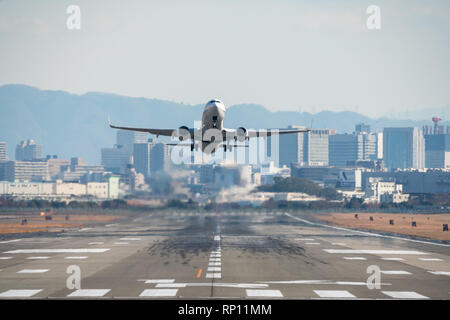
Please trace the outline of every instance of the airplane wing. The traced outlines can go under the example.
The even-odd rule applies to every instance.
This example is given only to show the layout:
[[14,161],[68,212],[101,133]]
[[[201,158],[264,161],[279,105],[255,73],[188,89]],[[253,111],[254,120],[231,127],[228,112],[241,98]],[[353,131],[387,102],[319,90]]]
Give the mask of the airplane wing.
[[295,133],[308,132],[312,130],[310,129],[274,129],[254,130],[250,129],[250,130],[241,131],[238,129],[224,129],[225,135],[230,138],[234,139],[235,136],[243,136],[245,132],[245,138],[264,137],[268,137],[273,135],[290,134]]
[[143,132],[147,132],[151,134],[154,134],[158,136],[160,135],[163,136],[172,136],[173,131],[177,130],[175,129],[161,129],[143,128],[125,127],[117,126],[110,124],[109,125],[110,127],[116,129],[126,130]]
[[250,138],[264,136],[262,137],[276,135],[288,134],[306,132],[312,131],[309,129],[267,129],[265,130],[249,130],[246,132],[248,137]]

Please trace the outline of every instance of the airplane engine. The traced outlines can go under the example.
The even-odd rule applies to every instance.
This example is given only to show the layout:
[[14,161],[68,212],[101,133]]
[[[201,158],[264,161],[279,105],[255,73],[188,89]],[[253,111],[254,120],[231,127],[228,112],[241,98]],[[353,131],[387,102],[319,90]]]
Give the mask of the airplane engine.
[[178,137],[179,141],[182,141],[186,139],[186,140],[190,138],[190,134],[189,129],[187,126],[182,126],[178,128],[176,136]]
[[239,127],[236,131],[236,135],[235,139],[241,142],[245,141],[246,137],[247,130],[243,127]]

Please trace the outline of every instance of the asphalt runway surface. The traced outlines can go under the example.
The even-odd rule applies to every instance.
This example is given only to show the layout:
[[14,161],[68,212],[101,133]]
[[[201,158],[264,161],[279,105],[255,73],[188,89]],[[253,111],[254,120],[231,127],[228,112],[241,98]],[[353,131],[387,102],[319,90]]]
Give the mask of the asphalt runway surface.
[[[299,213],[263,212],[210,213],[161,212],[136,216],[114,223],[91,226],[53,235],[19,236],[4,238],[0,242],[0,299],[242,299],[450,299],[450,245],[424,240],[418,240],[330,226]],[[379,288],[369,288],[367,284],[375,284],[373,270],[380,270]]]

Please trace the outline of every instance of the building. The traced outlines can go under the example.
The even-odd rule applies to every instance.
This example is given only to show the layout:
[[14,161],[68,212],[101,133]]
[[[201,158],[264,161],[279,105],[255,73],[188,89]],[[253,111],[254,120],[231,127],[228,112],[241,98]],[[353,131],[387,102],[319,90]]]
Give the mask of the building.
[[420,169],[424,168],[425,163],[425,145],[422,131],[421,131],[416,127],[392,127],[388,128],[384,128],[383,135],[383,157],[386,167],[391,170],[396,169],[405,169],[409,168]]
[[134,166],[137,173],[142,173],[147,180],[151,174],[151,150],[153,146],[153,142],[146,142],[144,143],[135,143],[133,149],[133,154]]
[[60,173],[70,166],[70,161],[68,160],[62,159],[58,159],[55,155],[51,158],[47,157],[48,168],[48,172],[51,180],[55,180],[59,178]]
[[8,181],[12,182],[23,181],[45,181],[50,180],[48,169],[48,163],[45,161],[0,161],[0,181]]
[[170,168],[171,164],[170,151],[170,147],[167,145],[163,143],[157,143],[152,146],[150,154],[150,169],[151,173],[154,173],[160,171],[166,171]]
[[364,124],[365,123],[360,123],[355,126],[355,131],[357,134],[360,133],[370,133],[370,125]]
[[409,194],[403,194],[403,187],[401,184],[397,184],[394,179],[390,178],[387,179],[378,177],[370,177],[367,181],[365,188],[365,198],[367,202],[390,202],[397,203],[404,202],[409,200]]
[[362,172],[362,189],[366,188],[369,178],[381,178],[385,180],[390,179],[390,180],[402,185],[402,189],[405,193],[414,194],[429,194],[450,193],[450,171],[444,170],[412,171],[408,171],[383,172]]
[[365,133],[367,132],[360,133],[356,132],[352,134],[337,134],[329,136],[329,165],[334,166],[346,166],[348,162],[376,160],[378,155],[378,151],[377,134]]
[[443,168],[450,169],[450,134],[429,134],[425,136],[425,168]]
[[33,139],[28,139],[30,140],[22,141],[16,146],[15,155],[15,159],[18,161],[28,161],[42,158],[42,145],[38,144],[37,145]]
[[[86,164],[81,158],[77,157],[73,157],[70,161],[70,166],[67,167],[62,165],[61,170],[62,170],[58,176],[59,179],[67,182],[70,181],[75,182],[79,182],[83,180],[88,180],[90,181],[99,179],[103,180],[103,176],[106,174],[105,169],[102,165],[94,165]],[[95,179],[91,178],[93,177],[98,177]],[[93,176],[90,178],[86,176]]]
[[[289,167],[293,163],[298,163],[303,162],[303,133],[299,133],[287,134],[279,136],[279,166],[281,167],[285,165]],[[305,127],[299,126],[289,126],[288,129],[305,129]],[[268,149],[270,149],[270,139],[268,139]]]
[[104,165],[105,170],[109,171],[115,174],[125,174],[127,166],[133,162],[133,158],[132,154],[130,154],[128,150],[123,148],[122,145],[114,148],[101,148],[101,163],[103,167]]
[[137,143],[147,143],[148,141],[148,133],[144,132],[133,131],[123,130],[119,130],[117,131],[116,140],[116,148],[120,149],[124,152],[130,155],[130,156],[133,155],[134,149],[134,144]]
[[8,161],[9,159],[8,154],[8,150],[7,143],[5,142],[0,141],[0,161]]

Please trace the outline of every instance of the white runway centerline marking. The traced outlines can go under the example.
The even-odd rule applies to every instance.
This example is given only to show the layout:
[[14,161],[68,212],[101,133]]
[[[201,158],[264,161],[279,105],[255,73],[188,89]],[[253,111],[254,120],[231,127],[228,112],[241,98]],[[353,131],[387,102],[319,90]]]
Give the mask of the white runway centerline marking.
[[145,280],[145,283],[148,284],[166,283],[171,283],[175,282],[175,279],[149,279]]
[[324,298],[356,298],[354,295],[349,292],[345,290],[313,290],[319,297]]
[[402,258],[397,257],[394,257],[390,258],[382,258],[382,260],[391,261],[404,261],[404,259]]
[[212,262],[219,262],[222,260],[219,258],[210,258],[209,261]]
[[8,290],[4,292],[0,293],[0,298],[20,298],[31,297],[36,294],[42,291],[42,289],[25,289],[17,290],[11,289],[13,290]]
[[91,242],[87,244],[91,245],[101,245],[105,243],[103,242]]
[[396,299],[430,299],[427,297],[412,291],[382,291],[382,293]]
[[49,259],[49,257],[47,256],[33,256],[35,257],[31,256],[33,257],[27,257],[27,259],[32,260],[40,260]]
[[250,289],[246,289],[246,293],[247,297],[283,297],[283,296],[280,290],[260,290]]
[[436,258],[419,258],[419,260],[424,261],[443,261],[442,259]]
[[206,276],[206,278],[208,278],[221,279],[221,273],[207,273]]
[[364,257],[343,257],[344,259],[349,260],[368,260]]
[[51,269],[23,269],[17,272],[18,273],[22,274],[35,273],[45,273],[49,271]]
[[178,289],[146,289],[138,296],[143,297],[173,297],[177,295]]
[[87,231],[93,229],[91,228],[83,228],[79,230],[77,231]]
[[11,254],[30,253],[28,254],[39,253],[102,253],[107,251],[111,249],[107,248],[109,249],[102,249],[98,248],[94,249],[80,248],[82,249],[23,249],[8,251],[7,251],[3,253]]
[[427,271],[430,273],[436,275],[445,275],[450,276],[450,272],[446,271]]
[[214,241],[220,241],[220,236],[215,236],[214,239]]
[[79,289],[75,291],[66,296],[68,297],[102,297],[108,293],[111,289]]
[[8,257],[4,256],[6,257],[0,257],[0,260],[7,260],[12,259],[12,257]]
[[307,242],[304,244],[309,245],[318,245],[321,243],[315,242]]
[[298,238],[294,240],[301,241],[315,241],[315,239],[311,238]]
[[207,270],[207,272],[221,272],[221,267],[208,267]]
[[211,262],[207,265],[210,266],[221,266],[221,262]]
[[113,244],[118,245],[127,245],[130,243],[126,242],[116,242]]
[[429,254],[424,252],[412,250],[371,250],[339,249],[323,249],[325,252],[333,254],[372,254],[387,255],[391,254],[400,255],[424,255]]
[[390,275],[411,275],[411,273],[406,271],[400,270],[381,270],[382,275],[383,274]]
[[68,256],[63,259],[86,259],[89,257],[85,256]]

